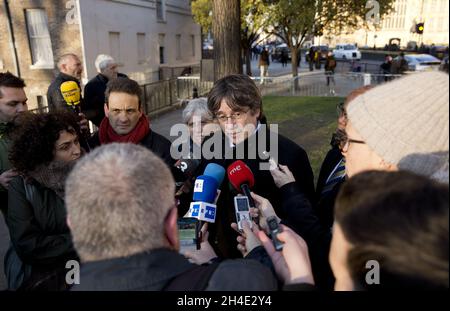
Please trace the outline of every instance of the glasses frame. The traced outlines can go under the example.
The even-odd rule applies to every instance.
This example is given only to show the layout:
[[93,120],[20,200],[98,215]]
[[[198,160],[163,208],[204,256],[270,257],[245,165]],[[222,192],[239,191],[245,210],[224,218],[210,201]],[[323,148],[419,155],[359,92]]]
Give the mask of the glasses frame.
[[352,139],[347,137],[344,144],[342,145],[341,152],[347,152],[349,147],[351,143],[363,144],[367,144],[366,143],[365,141]]
[[246,110],[248,111],[238,111],[228,116],[227,115],[223,115],[219,116],[215,115],[214,118],[220,123],[225,123],[230,119],[233,121],[241,120],[242,119],[247,115],[250,110]]

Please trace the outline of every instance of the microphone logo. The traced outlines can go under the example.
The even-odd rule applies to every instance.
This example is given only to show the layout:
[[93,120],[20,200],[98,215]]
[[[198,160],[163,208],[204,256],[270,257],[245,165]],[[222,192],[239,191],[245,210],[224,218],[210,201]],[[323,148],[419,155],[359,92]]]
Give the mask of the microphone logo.
[[203,190],[204,180],[198,179],[195,182],[194,188],[194,192],[203,192]]
[[186,170],[187,170],[188,166],[186,162],[181,162],[180,167],[180,169],[184,174]]
[[231,170],[230,170],[229,174],[232,175],[236,173],[237,172],[241,171],[241,165],[239,165],[235,167]]

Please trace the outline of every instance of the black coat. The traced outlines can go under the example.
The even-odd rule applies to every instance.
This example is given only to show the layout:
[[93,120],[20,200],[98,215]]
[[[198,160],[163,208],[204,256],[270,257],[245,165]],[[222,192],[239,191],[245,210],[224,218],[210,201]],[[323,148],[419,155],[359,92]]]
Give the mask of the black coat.
[[67,214],[64,202],[54,191],[44,187],[35,181],[25,184],[22,177],[15,177],[11,182],[9,188],[9,194],[7,222],[12,244],[15,251],[24,264],[31,266],[31,275],[28,275],[22,286],[26,289],[38,288],[52,290],[58,290],[66,288],[65,279],[66,270],[64,265],[70,260],[79,260],[72,242],[71,232],[67,224]]
[[344,181],[344,179],[337,183],[332,190],[325,194],[321,194],[326,184],[328,178],[336,166],[341,161],[343,157],[340,149],[335,145],[327,154],[322,164],[320,171],[316,189],[316,201],[317,203],[314,210],[320,221],[323,226],[330,228],[332,227],[334,220],[334,204],[338,193],[341,186]]
[[[140,144],[153,152],[157,155],[172,169],[175,162],[170,153],[171,145],[170,141],[161,135],[151,130],[148,135],[141,140]],[[91,150],[101,145],[100,142],[98,132],[97,132],[88,140]]]
[[[105,116],[104,110],[105,98],[105,92],[107,87],[108,79],[107,77],[101,74],[98,74],[86,84],[84,91],[84,99],[85,107],[84,111],[86,118],[98,127]],[[126,75],[118,73],[118,77],[127,77]]]
[[27,186],[31,201],[27,198],[25,185],[22,177],[15,177],[11,182],[9,187],[8,218],[8,224],[10,232],[11,240],[20,258],[26,263],[32,265],[43,265],[52,264],[60,258],[73,255],[74,250],[70,230],[67,224],[67,214],[64,202],[54,191],[44,187],[34,181]]
[[[91,291],[95,290],[108,291],[161,291],[174,279],[188,272],[197,266],[190,263],[186,258],[172,250],[166,249],[160,249],[134,255],[129,257],[85,263],[81,266],[80,285],[75,285],[71,290],[78,291]],[[277,289],[276,280],[270,270],[256,261],[240,259],[242,260],[229,260],[220,262],[210,277],[206,290],[227,290],[268,291]],[[187,284],[186,290],[192,290],[196,284]]]
[[[236,248],[236,240],[237,234],[230,226],[231,223],[236,221],[234,206],[234,196],[238,193],[230,187],[227,176],[220,189],[222,191],[217,204],[217,209],[216,222],[209,225],[210,239],[211,244],[215,246],[216,252],[225,258],[233,258],[242,257]],[[304,192],[309,200],[314,201],[314,193],[313,174],[307,154],[302,148],[290,140],[281,135],[278,135],[278,163],[289,167],[297,181],[296,183],[300,189]],[[268,160],[262,160],[256,151],[256,159],[249,159],[249,147],[258,151],[257,146],[247,140],[242,144],[245,144],[245,149],[243,162],[246,163],[253,173],[255,180],[255,185],[252,191],[267,198],[272,203],[277,214],[283,219],[286,215],[281,206],[281,193],[274,183],[273,178],[268,170],[260,170],[260,163],[268,162]],[[229,148],[229,141],[223,137],[223,145],[221,159],[214,159],[203,162],[205,166],[210,163],[217,163],[226,169],[239,158],[234,154],[232,159],[225,159],[226,148]],[[270,147],[270,138],[269,131],[267,131],[265,145],[267,151]]]
[[[67,105],[61,93],[60,86],[65,82],[72,81],[76,82],[81,91],[80,81],[73,77],[63,73],[59,73],[54,80],[50,85],[47,92],[47,99],[48,103],[49,111],[52,112],[63,109],[69,111],[73,111],[72,108]],[[82,112],[84,110],[84,105],[82,97],[80,107]]]
[[310,202],[295,183],[291,183],[283,186],[280,190],[282,194],[282,209],[285,215],[282,219],[282,223],[288,226],[292,229],[304,239],[308,246],[309,253],[315,281],[317,286],[322,289],[333,290],[334,279],[328,259],[332,236],[330,227],[323,226],[314,212]]

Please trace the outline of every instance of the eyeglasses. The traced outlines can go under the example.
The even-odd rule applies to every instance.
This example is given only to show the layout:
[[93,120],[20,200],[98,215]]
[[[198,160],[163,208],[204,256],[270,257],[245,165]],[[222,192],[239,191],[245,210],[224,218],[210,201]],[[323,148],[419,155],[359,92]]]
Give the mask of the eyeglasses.
[[243,118],[248,112],[249,111],[243,111],[239,112],[236,112],[232,114],[229,116],[224,115],[220,114],[221,115],[216,115],[215,117],[219,122],[224,123],[229,119],[230,119],[233,121],[239,120]]
[[366,142],[359,140],[357,140],[351,139],[347,137],[345,140],[343,145],[341,149],[341,152],[347,152],[349,147],[350,143],[365,144],[366,144]]

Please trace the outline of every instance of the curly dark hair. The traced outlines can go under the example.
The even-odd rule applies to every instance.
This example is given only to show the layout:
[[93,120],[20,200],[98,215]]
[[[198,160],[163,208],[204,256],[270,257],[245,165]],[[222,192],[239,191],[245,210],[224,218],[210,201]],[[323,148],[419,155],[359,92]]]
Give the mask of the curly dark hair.
[[19,125],[14,131],[12,138],[12,146],[9,154],[9,158],[14,168],[20,173],[25,174],[32,171],[40,165],[49,163],[53,160],[54,156],[55,143],[59,138],[61,130],[80,136],[80,131],[76,116],[70,112],[58,111],[57,112],[36,114],[32,113],[24,113],[19,120]]

